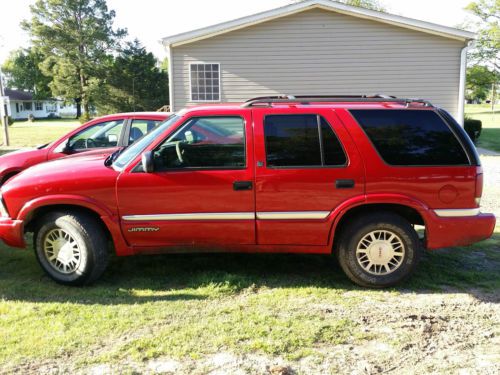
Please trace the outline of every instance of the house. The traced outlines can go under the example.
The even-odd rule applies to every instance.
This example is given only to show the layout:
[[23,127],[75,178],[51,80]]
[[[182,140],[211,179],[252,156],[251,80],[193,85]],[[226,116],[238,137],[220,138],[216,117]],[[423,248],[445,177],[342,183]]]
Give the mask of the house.
[[35,100],[30,92],[5,88],[5,95],[4,100],[7,105],[8,115],[14,120],[28,119],[31,114],[35,118],[59,117],[64,116],[76,116],[76,105],[65,105],[63,101],[57,99],[39,100]]
[[451,112],[459,121],[463,121],[466,59],[466,48],[476,35],[470,32],[403,17],[346,5],[328,0],[307,0],[268,11],[204,28],[163,38],[162,42],[168,51],[171,107],[175,110],[200,103],[241,102],[256,96],[283,94],[300,95],[337,95],[382,94],[427,99]]

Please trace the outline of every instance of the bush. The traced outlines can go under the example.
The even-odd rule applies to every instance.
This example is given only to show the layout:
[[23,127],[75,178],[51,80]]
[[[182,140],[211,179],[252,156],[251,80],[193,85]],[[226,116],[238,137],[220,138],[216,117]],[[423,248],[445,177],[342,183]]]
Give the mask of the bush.
[[85,112],[86,113],[83,113],[79,119],[80,123],[82,124],[88,122],[91,118],[89,114]]
[[35,118],[33,114],[29,114],[28,117],[28,121],[30,122],[34,122],[35,120]]
[[480,136],[482,129],[482,121],[474,119],[468,118],[466,118],[464,122],[464,129],[467,133],[473,142],[476,142],[477,140]]
[[11,116],[8,116],[8,118],[7,122],[9,126],[13,124],[14,122],[14,121]]

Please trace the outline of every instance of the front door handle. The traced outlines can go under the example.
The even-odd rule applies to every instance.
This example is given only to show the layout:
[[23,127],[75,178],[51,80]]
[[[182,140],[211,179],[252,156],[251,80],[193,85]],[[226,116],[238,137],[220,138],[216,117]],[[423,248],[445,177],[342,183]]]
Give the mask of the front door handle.
[[235,181],[233,184],[233,190],[237,191],[252,190],[253,186],[252,182],[250,181]]
[[337,179],[335,183],[335,187],[338,189],[347,189],[354,188],[355,184],[355,181],[351,179]]

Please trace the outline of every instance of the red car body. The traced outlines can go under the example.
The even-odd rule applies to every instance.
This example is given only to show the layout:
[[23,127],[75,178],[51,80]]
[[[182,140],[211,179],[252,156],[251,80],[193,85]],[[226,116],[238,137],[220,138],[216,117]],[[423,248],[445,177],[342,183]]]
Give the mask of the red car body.
[[[262,106],[219,105],[192,108],[180,112],[174,123],[142,150],[152,151],[166,138],[174,134],[190,119],[209,116],[235,116],[244,119],[246,166],[233,169],[174,170],[148,173],[138,170],[141,165],[141,153],[123,168],[106,166],[102,155],[92,155],[54,161],[35,166],[9,180],[1,189],[6,211],[0,221],[0,237],[10,246],[25,247],[24,233],[40,215],[53,207],[78,207],[90,212],[101,220],[113,240],[117,255],[186,251],[278,252],[328,254],[332,252],[339,229],[354,213],[377,210],[392,210],[415,224],[425,225],[424,246],[428,249],[466,245],[488,238],[495,228],[495,216],[479,212],[479,201],[482,191],[482,170],[480,165],[403,167],[388,165],[381,157],[350,111],[354,109],[410,109],[436,112],[435,108],[416,103],[386,102],[281,103]],[[266,165],[264,122],[266,116],[277,115],[315,114],[327,120],[338,137],[348,158],[346,166],[329,168],[273,168]],[[235,190],[235,182],[249,182],[249,189]],[[353,181],[349,188],[336,187],[336,181]]]
[[[23,149],[0,156],[0,183],[4,183],[8,179],[25,169],[37,164],[51,160],[57,159],[82,152],[90,152],[86,150],[75,151],[60,150],[61,146],[73,136],[101,123],[115,121],[125,121],[121,132],[123,135],[128,132],[133,120],[141,120],[162,121],[169,117],[169,113],[161,112],[138,112],[136,113],[123,113],[104,116],[94,119],[73,130],[54,142],[34,149]],[[109,147],[101,148],[94,150],[104,154],[113,152],[118,147],[124,147],[128,145],[129,138],[120,137],[116,147]]]

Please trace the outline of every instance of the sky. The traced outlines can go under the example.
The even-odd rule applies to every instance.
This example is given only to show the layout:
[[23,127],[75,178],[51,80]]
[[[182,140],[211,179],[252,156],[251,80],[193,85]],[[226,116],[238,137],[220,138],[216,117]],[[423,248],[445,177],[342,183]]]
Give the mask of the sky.
[[[160,42],[161,38],[230,20],[289,4],[291,0],[107,0],[108,7],[116,11],[115,27],[128,28],[128,40],[139,39],[148,51],[152,52],[160,59],[166,58],[166,52]],[[399,15],[453,27],[461,24],[466,18],[468,13],[462,9],[472,0],[378,0],[388,12]],[[29,5],[35,2],[34,0],[0,0],[0,58],[0,62],[4,61],[11,50],[29,46],[29,37],[20,27],[20,22],[30,17]]]

